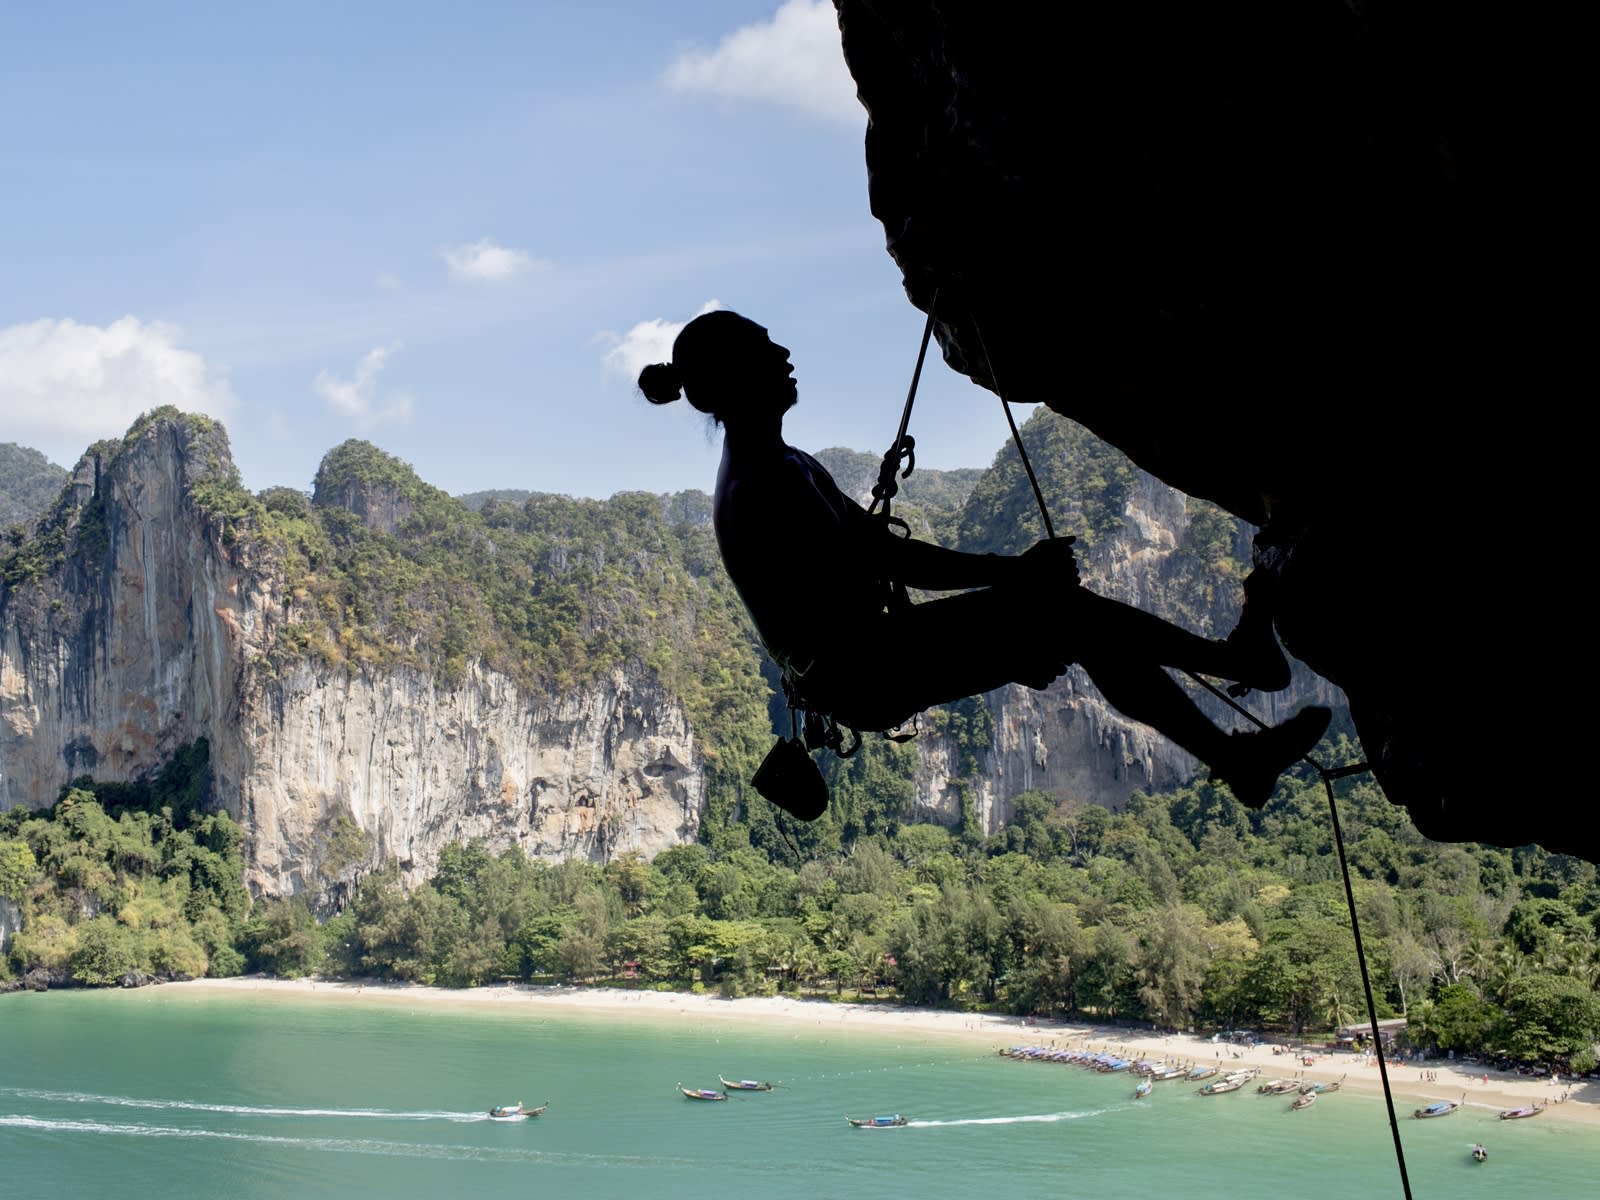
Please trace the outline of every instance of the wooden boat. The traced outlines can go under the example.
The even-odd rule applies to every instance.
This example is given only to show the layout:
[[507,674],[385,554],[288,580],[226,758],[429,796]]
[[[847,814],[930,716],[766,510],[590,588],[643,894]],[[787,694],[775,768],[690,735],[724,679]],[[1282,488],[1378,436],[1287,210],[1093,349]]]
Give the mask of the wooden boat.
[[708,1089],[694,1089],[684,1088],[680,1081],[677,1085],[678,1089],[686,1099],[702,1101],[725,1101],[729,1098],[727,1092]]
[[1135,1098],[1142,1098],[1150,1095],[1153,1089],[1153,1084],[1151,1080],[1147,1078],[1137,1086],[1134,1095]]
[[1305,1083],[1300,1085],[1301,1094],[1312,1094],[1339,1091],[1346,1076],[1341,1076],[1339,1080],[1330,1082],[1321,1081],[1313,1083]]
[[1520,1107],[1515,1109],[1502,1110],[1498,1115],[1500,1120],[1519,1119],[1537,1116],[1545,1110],[1546,1104],[1542,1102],[1537,1105]]
[[847,1122],[854,1128],[883,1128],[903,1126],[908,1125],[908,1119],[898,1114],[890,1116],[879,1116],[870,1118],[858,1119],[846,1117]]
[[1435,1102],[1423,1107],[1415,1109],[1413,1114],[1414,1118],[1421,1119],[1448,1116],[1461,1107],[1465,1099],[1465,1094],[1463,1094],[1462,1100],[1454,1102],[1446,1101]]
[[731,1081],[719,1075],[719,1080],[725,1089],[731,1091],[771,1091],[774,1086],[771,1082],[749,1080]]
[[1173,1067],[1157,1070],[1148,1077],[1157,1082],[1186,1078],[1188,1073],[1186,1069],[1181,1067]]
[[1225,1078],[1211,1081],[1202,1086],[1199,1090],[1200,1095],[1214,1095],[1241,1089],[1247,1080],[1239,1077],[1230,1076]]
[[1471,1156],[1475,1162],[1481,1163],[1486,1161],[1488,1156],[1486,1148],[1480,1143],[1472,1145]]
[[1303,1092],[1297,1096],[1290,1106],[1291,1111],[1307,1108],[1313,1105],[1317,1099],[1318,1093],[1313,1091],[1311,1092]]
[[537,1117],[548,1108],[548,1103],[532,1108],[525,1107],[519,1100],[516,1104],[492,1107],[488,1112],[489,1118],[497,1120],[519,1120]]
[[1274,1079],[1258,1085],[1257,1090],[1258,1094],[1280,1095],[1299,1091],[1300,1081],[1291,1079]]
[[1187,1073],[1186,1080],[1193,1082],[1198,1082],[1220,1074],[1220,1068],[1216,1066],[1197,1066]]

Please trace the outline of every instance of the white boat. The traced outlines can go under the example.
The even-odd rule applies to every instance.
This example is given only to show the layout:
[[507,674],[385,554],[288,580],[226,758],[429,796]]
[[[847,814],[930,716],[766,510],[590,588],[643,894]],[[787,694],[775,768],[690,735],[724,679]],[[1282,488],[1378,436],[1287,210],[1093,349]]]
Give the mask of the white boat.
[[532,1108],[525,1107],[519,1100],[516,1104],[495,1106],[488,1111],[489,1119],[508,1121],[522,1120],[537,1117],[548,1108],[548,1103]]

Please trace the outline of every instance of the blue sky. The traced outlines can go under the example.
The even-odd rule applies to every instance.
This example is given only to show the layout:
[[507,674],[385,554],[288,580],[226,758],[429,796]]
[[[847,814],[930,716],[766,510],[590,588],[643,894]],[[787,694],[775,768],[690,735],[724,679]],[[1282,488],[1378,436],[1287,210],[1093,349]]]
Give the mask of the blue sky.
[[[376,3],[0,3],[0,435],[69,466],[92,440],[121,434],[139,413],[164,402],[224,420],[247,487],[309,487],[322,453],[350,436],[370,439],[452,494],[500,486],[604,498],[618,491],[711,488],[719,439],[692,409],[650,407],[632,383],[641,363],[665,357],[677,327],[710,304],[737,309],[766,325],[793,352],[801,399],[786,428],[796,445],[883,451],[897,426],[922,327],[869,209],[863,147],[866,118],[843,62],[834,10],[825,0]],[[931,357],[913,420],[920,466],[987,466],[1008,435],[998,402]]]

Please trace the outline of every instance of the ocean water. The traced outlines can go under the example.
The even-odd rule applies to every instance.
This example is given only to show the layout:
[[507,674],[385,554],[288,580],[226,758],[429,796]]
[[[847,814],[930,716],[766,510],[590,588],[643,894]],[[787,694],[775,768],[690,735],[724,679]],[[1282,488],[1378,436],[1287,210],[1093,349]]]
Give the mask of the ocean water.
[[[155,987],[135,992],[61,992],[0,997],[0,1197],[517,1197],[652,1200],[746,1193],[772,1200],[871,1197],[1198,1197],[1327,1200],[1403,1195],[1382,1100],[1340,1091],[1302,1112],[1251,1090],[1204,1098],[1193,1085],[1164,1081],[1147,1101],[1133,1099],[1133,1081],[1060,1064],[1023,1063],[936,1037],[548,1013],[517,1005],[490,1009],[193,993]],[[1492,1110],[1466,1110],[1441,1120],[1400,1122],[1413,1197],[1593,1200],[1600,1192],[1600,1131],[1551,1118],[1499,1123]],[[675,1087],[717,1087],[717,1075],[774,1080],[772,1093],[732,1093],[727,1103],[686,1102]],[[506,1123],[487,1119],[491,1104],[550,1104],[542,1118]],[[910,1120],[904,1128],[854,1130],[843,1118],[900,1113]],[[1490,1148],[1487,1164],[1469,1160],[1474,1140]]]

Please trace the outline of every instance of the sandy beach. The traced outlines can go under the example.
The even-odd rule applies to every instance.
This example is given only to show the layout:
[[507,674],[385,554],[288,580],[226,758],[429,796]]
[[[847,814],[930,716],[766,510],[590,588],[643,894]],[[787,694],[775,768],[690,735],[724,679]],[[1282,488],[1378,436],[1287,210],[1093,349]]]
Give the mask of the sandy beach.
[[[951,1012],[877,1004],[839,1003],[783,997],[730,999],[685,993],[520,985],[459,989],[341,980],[285,980],[247,977],[160,984],[162,993],[226,994],[380,1004],[401,1003],[471,1008],[525,1006],[530,1014],[624,1015],[629,1019],[697,1022],[724,1021],[910,1037],[960,1038],[991,1052],[1019,1044],[1105,1050],[1174,1063],[1260,1068],[1261,1079],[1302,1077],[1309,1081],[1343,1080],[1342,1090],[1381,1097],[1382,1085],[1378,1066],[1350,1053],[1319,1053],[1307,1065],[1298,1054],[1274,1053],[1271,1045],[1245,1046],[1212,1043],[1208,1037],[1143,1032],[1122,1027],[1027,1021],[1016,1017]],[[1536,1120],[1574,1122],[1600,1129],[1600,1082],[1558,1083],[1435,1058],[1421,1063],[1387,1063],[1397,1116],[1410,1120],[1412,1108],[1439,1100],[1463,1100],[1468,1107],[1495,1111],[1550,1101],[1549,1109]],[[1045,1064],[1024,1064],[1021,1069],[1067,1069]]]

